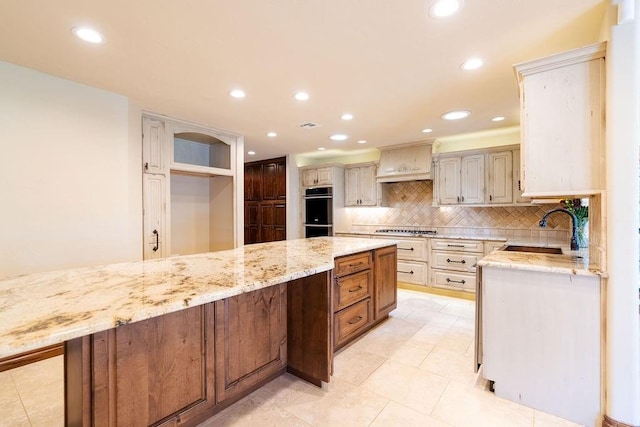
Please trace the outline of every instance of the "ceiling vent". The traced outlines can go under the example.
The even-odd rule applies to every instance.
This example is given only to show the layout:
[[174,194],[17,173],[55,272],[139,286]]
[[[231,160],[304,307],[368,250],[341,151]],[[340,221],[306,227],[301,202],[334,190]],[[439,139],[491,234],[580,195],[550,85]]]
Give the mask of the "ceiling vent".
[[319,127],[320,125],[316,123],[312,122],[307,122],[302,124],[301,123],[300,128],[302,128],[309,129]]

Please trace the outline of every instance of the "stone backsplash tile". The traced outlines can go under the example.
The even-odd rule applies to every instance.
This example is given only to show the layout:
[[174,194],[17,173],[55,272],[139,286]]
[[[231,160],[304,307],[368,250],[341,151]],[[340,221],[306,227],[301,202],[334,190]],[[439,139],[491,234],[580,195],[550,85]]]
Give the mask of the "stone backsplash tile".
[[388,204],[388,208],[377,209],[359,208],[351,209],[351,217],[354,230],[363,231],[378,227],[421,228],[420,227],[435,229],[440,232],[454,233],[459,232],[480,236],[538,238],[554,240],[568,238],[570,225],[569,218],[564,215],[550,215],[547,227],[543,229],[538,224],[541,216],[556,205],[528,206],[489,207],[454,206],[433,207],[433,181],[411,181],[404,182],[384,184]]

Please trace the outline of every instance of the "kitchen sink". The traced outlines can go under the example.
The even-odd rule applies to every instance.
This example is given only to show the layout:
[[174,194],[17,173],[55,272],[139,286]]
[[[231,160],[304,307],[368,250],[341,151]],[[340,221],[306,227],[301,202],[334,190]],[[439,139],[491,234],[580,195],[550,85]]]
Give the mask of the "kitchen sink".
[[529,246],[512,245],[508,245],[502,250],[506,251],[525,252],[535,253],[552,254],[562,254],[562,249],[557,247],[551,247]]

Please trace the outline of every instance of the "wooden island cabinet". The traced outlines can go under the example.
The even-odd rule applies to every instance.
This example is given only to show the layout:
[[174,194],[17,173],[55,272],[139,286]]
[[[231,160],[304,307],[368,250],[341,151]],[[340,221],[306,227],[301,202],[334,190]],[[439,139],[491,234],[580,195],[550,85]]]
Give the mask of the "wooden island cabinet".
[[[336,258],[334,269],[170,313],[67,341],[65,349],[65,365],[66,425],[99,426],[191,426],[203,421],[286,371],[317,385],[330,381],[333,354],[336,349],[360,335],[385,318],[396,305],[396,246],[392,245]],[[340,334],[341,313],[346,313],[345,322],[355,324],[343,338]],[[345,291],[337,289],[340,278],[345,278]],[[358,314],[363,306],[366,314]],[[354,306],[358,313],[351,315]]]

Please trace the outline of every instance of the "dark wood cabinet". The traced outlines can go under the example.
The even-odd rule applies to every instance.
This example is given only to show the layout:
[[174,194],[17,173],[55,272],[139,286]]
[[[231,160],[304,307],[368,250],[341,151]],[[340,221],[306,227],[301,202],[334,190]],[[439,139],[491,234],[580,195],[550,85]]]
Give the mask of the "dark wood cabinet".
[[234,398],[258,383],[282,372],[287,364],[287,283],[278,285],[239,295],[215,302],[216,317],[215,326],[216,372],[216,389],[218,402]]
[[244,226],[245,232],[245,244],[275,241],[286,239],[286,157],[257,162],[245,163],[245,222]]

